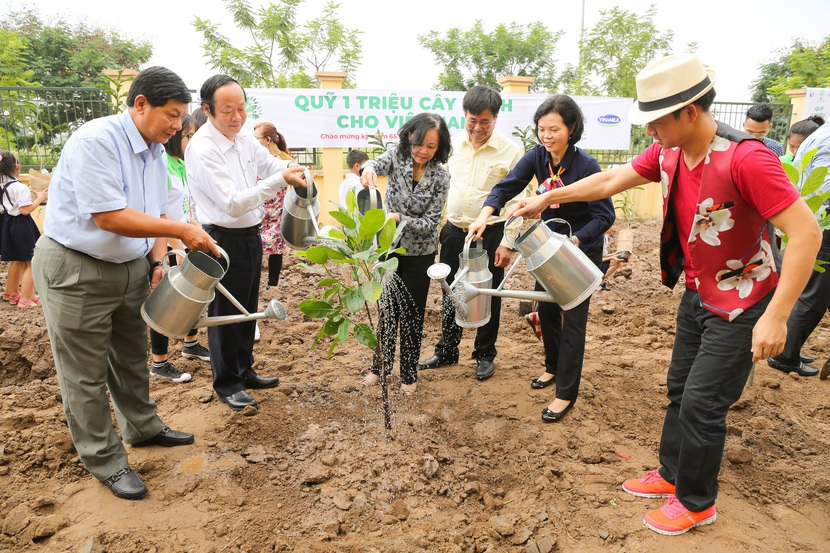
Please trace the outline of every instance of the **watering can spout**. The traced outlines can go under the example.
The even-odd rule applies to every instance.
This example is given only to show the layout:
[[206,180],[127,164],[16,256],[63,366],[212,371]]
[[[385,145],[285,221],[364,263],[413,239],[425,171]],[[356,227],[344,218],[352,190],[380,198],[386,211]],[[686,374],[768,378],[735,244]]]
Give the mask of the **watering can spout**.
[[287,313],[284,307],[278,300],[272,299],[264,312],[260,313],[206,317],[198,319],[193,328],[204,328],[223,325],[271,318],[281,320],[287,319]]

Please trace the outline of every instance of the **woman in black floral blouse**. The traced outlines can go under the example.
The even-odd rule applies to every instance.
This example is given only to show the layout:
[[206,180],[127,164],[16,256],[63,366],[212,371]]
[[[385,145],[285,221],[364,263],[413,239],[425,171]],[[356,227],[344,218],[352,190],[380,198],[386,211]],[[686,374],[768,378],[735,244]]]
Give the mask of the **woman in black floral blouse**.
[[[398,132],[400,142],[375,159],[367,161],[361,171],[361,181],[364,186],[376,186],[378,175],[387,175],[386,206],[391,218],[406,225],[401,234],[399,245],[407,251],[398,257],[397,273],[411,298],[385,298],[392,301],[380,301],[385,309],[381,315],[380,337],[385,367],[389,373],[393,364],[399,326],[401,355],[400,363],[401,391],[410,396],[417,390],[417,367],[420,351],[424,313],[430,281],[426,271],[434,261],[437,250],[438,228],[449,190],[450,175],[444,166],[451,152],[450,135],[446,124],[440,116],[430,113],[421,113],[409,120]],[[367,385],[378,384],[381,365],[378,359],[373,359],[372,369],[363,382]]]

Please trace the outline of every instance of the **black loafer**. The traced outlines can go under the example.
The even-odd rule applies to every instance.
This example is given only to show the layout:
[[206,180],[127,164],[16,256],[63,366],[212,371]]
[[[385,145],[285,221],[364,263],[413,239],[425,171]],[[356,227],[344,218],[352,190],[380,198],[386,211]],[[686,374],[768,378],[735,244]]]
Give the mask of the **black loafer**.
[[476,378],[479,380],[485,380],[490,378],[494,374],[495,368],[493,361],[482,359],[477,359],[476,362]]
[[275,387],[279,385],[280,381],[279,377],[264,377],[258,375],[250,379],[246,379],[244,384],[246,389],[264,389],[271,388]]
[[543,422],[548,423],[552,423],[560,421],[569,411],[573,406],[576,400],[572,400],[564,409],[558,412],[554,412],[546,408],[543,409],[541,418]]
[[543,381],[538,378],[533,379],[531,382],[531,389],[543,389],[549,387],[555,383],[555,377],[554,377],[546,381]]
[[173,430],[165,426],[158,434],[148,439],[132,444],[132,447],[160,446],[169,447],[187,445],[194,443],[194,435],[190,433]]
[[779,361],[772,357],[767,360],[769,366],[773,368],[787,373],[794,372],[802,376],[808,377],[817,375],[819,373],[819,369],[805,364],[801,362],[796,366],[786,364]]
[[451,365],[456,365],[459,359],[457,355],[453,357],[446,357],[436,354],[418,363],[418,369],[433,369]]
[[136,500],[143,497],[147,494],[148,489],[137,475],[128,467],[118,471],[110,477],[102,481],[112,492],[116,496],[123,499]]
[[247,406],[251,406],[258,409],[258,404],[256,400],[248,394],[244,389],[229,396],[219,396],[219,400],[229,406],[233,411],[241,411]]
[[802,363],[809,364],[814,362],[816,358],[802,354],[800,354],[800,360]]

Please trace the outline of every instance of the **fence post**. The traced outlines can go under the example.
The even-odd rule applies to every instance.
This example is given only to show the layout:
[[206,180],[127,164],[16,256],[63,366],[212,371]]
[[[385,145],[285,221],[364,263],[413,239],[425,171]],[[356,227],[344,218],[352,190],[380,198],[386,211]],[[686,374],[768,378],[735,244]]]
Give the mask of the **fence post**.
[[[335,220],[328,214],[331,209],[331,202],[339,203],[338,192],[339,186],[344,177],[343,162],[343,148],[323,147],[322,152],[322,184],[319,199],[321,207],[320,221],[324,224],[334,224]],[[315,75],[322,89],[341,89],[348,72],[323,72],[317,71]]]
[[[790,121],[790,125],[802,120],[802,114],[803,114],[806,97],[806,89],[794,89],[785,91],[785,92],[790,98],[790,102],[792,106],[792,112]],[[785,146],[785,152],[786,150],[786,143]]]

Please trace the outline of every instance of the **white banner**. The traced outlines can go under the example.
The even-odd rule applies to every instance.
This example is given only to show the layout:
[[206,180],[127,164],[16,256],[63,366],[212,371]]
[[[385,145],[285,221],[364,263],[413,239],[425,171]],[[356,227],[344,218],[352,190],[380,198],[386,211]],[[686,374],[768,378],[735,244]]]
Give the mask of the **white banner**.
[[[369,146],[369,137],[381,132],[385,141],[397,141],[397,132],[408,119],[421,112],[437,113],[446,120],[451,134],[464,130],[465,115],[462,109],[463,92],[363,90],[349,89],[250,89],[246,91],[248,99],[248,118],[246,126],[252,130],[257,123],[265,121],[273,123],[284,136],[290,148],[334,147],[341,148]],[[625,98],[573,97],[585,114],[585,131],[578,145],[584,149],[628,150],[630,142],[630,125],[626,115],[633,100]],[[533,113],[548,95],[502,94],[503,104],[497,123],[497,130],[520,144],[520,139],[512,135],[516,127],[523,129],[533,124]]]
[[809,116],[816,115],[820,116],[826,120],[830,120],[830,88],[806,88],[805,91],[806,92],[804,106],[801,121],[809,117]]

